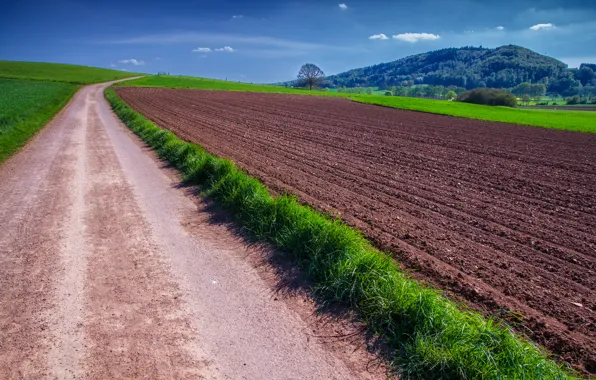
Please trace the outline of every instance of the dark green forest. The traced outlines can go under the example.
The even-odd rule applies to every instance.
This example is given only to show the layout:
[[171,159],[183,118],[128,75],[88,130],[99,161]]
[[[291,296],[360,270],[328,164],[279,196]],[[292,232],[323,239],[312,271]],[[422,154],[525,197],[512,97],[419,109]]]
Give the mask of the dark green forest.
[[550,57],[542,55],[520,46],[509,45],[493,49],[477,47],[449,48],[411,56],[395,61],[352,70],[328,77],[325,86],[334,88],[349,87],[377,87],[382,90],[389,89],[395,86],[429,85],[434,86],[457,87],[468,89],[487,87],[492,88],[512,89],[523,83],[542,84],[546,87],[546,93],[565,96],[596,94],[596,64],[582,64],[579,69],[569,69],[566,64]]

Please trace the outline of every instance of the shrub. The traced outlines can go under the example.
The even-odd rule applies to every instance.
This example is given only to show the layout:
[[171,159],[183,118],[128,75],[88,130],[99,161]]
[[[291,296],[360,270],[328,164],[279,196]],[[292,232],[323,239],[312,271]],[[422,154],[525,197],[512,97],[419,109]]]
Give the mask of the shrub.
[[486,105],[514,107],[517,105],[517,100],[514,95],[506,91],[489,88],[481,88],[465,92],[459,95],[456,100],[462,102]]
[[385,96],[392,96],[393,95],[391,91],[386,91],[385,94]]
[[569,105],[575,105],[580,103],[581,99],[579,95],[577,95],[570,97],[566,98],[566,103]]

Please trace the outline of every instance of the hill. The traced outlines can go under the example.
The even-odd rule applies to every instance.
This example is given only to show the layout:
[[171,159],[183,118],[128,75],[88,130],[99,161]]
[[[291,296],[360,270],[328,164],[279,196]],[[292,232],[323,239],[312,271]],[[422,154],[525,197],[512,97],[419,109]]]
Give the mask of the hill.
[[103,82],[137,76],[142,74],[94,67],[66,64],[34,62],[0,61],[0,78],[8,78],[72,83],[75,84],[87,84]]
[[548,91],[565,95],[575,94],[582,86],[595,86],[596,84],[593,65],[584,64],[580,69],[569,69],[566,64],[548,56],[541,55],[531,50],[516,45],[508,45],[492,49],[477,47],[449,48],[411,56],[390,62],[352,70],[328,77],[328,87],[378,87],[383,90],[393,86],[410,86],[420,84],[460,87],[470,89],[479,87],[512,88],[524,82],[545,84]]

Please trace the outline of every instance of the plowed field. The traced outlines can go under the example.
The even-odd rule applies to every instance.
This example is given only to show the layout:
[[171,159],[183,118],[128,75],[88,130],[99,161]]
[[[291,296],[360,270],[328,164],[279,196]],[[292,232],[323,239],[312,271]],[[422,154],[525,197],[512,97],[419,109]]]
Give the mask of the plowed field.
[[577,367],[596,373],[596,134],[585,134],[471,120],[364,105],[342,99],[274,94],[141,88],[117,88],[117,92],[126,102],[160,126],[201,145],[216,155],[229,158],[278,192],[290,192],[312,206],[338,216],[361,230],[379,247],[393,254],[415,277],[429,282],[486,314],[503,318]]

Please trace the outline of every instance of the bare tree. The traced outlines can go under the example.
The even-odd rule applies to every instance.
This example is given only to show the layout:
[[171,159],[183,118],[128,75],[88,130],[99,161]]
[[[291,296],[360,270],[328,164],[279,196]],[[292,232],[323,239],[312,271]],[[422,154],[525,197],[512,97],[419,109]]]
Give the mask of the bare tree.
[[305,85],[309,86],[309,89],[312,90],[313,86],[317,86],[320,82],[321,83],[324,77],[324,72],[317,66],[311,63],[307,63],[302,66],[298,74],[298,80]]

